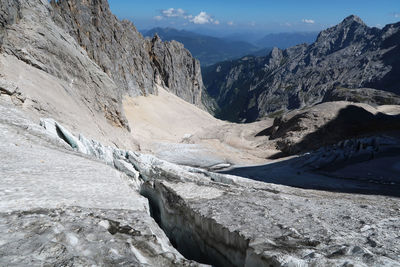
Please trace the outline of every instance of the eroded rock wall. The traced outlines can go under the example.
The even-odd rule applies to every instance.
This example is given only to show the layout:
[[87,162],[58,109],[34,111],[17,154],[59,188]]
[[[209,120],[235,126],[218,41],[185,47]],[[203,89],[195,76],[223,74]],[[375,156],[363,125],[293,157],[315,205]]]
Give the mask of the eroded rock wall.
[[[162,42],[158,39],[144,39],[131,22],[118,20],[111,12],[107,0],[97,1],[63,0],[50,2],[43,0],[0,0],[0,50],[3,55],[11,56],[60,80],[60,84],[68,95],[77,102],[83,102],[87,114],[96,114],[103,116],[111,125],[121,128],[130,129],[122,108],[122,97],[126,95],[135,96],[153,94],[157,94],[156,84],[163,86],[185,100],[203,109],[202,96],[203,84],[199,64],[181,44],[174,42]],[[47,95],[60,93],[44,86],[35,91],[40,91],[43,97],[40,101],[31,93],[31,99],[44,105],[51,102]],[[56,116],[61,112],[55,108],[47,115]],[[26,93],[25,87],[21,86],[22,93]],[[16,77],[17,83],[24,77]]]
[[162,42],[158,37],[152,40],[144,39],[131,22],[126,20],[120,21],[112,14],[106,0],[94,1],[68,0],[51,1],[54,10],[53,15],[54,20],[70,34],[88,53],[89,57],[95,61],[116,83],[121,91],[132,96],[158,93],[154,83],[168,87],[174,93],[183,99],[202,108],[201,97],[203,86],[199,62],[191,56],[190,52],[184,48],[182,44],[175,42]]

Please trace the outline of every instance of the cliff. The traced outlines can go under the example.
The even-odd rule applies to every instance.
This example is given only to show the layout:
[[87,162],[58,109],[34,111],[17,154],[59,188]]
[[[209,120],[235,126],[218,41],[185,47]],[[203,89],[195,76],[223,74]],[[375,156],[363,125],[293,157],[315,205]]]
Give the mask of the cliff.
[[[202,102],[202,94],[203,86],[199,63],[181,44],[174,42],[163,42],[156,37],[152,40],[143,38],[130,21],[119,21],[111,12],[107,1],[90,1],[68,0],[53,1],[37,0],[1,0],[0,21],[0,37],[1,53],[4,58],[3,67],[15,58],[19,61],[13,65],[23,62],[51,76],[62,81],[64,90],[71,97],[72,101],[82,102],[90,113],[102,114],[112,126],[129,129],[122,107],[122,98],[126,95],[133,96],[157,94],[157,83],[183,99],[204,109]],[[35,89],[35,92],[27,92],[21,85],[21,89],[34,102],[40,102],[42,111],[52,109],[46,106],[49,101],[44,90],[56,90],[49,88]],[[39,95],[43,96],[41,100],[37,99]],[[15,83],[20,81],[16,76]]]

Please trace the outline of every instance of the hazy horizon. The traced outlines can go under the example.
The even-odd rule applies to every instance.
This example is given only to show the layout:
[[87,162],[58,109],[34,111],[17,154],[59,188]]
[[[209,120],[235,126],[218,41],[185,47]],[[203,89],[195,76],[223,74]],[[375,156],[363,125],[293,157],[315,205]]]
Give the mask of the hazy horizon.
[[218,1],[204,0],[200,2],[177,0],[164,1],[156,0],[143,2],[120,0],[109,0],[111,10],[118,18],[132,20],[138,29],[145,30],[157,27],[168,27],[187,30],[214,35],[227,35],[236,33],[261,34],[289,32],[314,32],[322,30],[339,23],[346,17],[353,14],[358,16],[370,27],[382,27],[387,24],[400,21],[400,8],[396,0],[388,0],[383,4],[376,1],[362,1],[358,0],[348,1],[341,0],[330,2],[311,0],[301,4],[293,0],[271,1],[255,0],[247,1],[245,5],[242,0]]

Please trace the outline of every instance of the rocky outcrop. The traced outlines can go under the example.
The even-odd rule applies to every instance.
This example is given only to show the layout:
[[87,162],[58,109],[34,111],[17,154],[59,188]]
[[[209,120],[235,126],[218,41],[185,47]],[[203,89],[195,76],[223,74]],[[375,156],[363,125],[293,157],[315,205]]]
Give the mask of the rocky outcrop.
[[17,86],[11,82],[4,80],[0,78],[0,97],[1,95],[1,94],[5,94],[11,97],[12,102],[17,105],[21,105],[26,99],[26,98]]
[[284,153],[280,156],[296,154],[313,150],[328,145],[332,145],[344,140],[358,137],[369,136],[382,133],[400,130],[400,115],[390,115],[382,113],[368,105],[356,104],[352,104],[348,102],[327,102],[312,107],[301,110],[296,110],[288,113],[275,119],[273,125],[259,133],[258,135],[267,135],[271,141],[275,142],[277,148]]
[[205,84],[210,95],[216,98],[220,108],[219,116],[225,118],[236,121],[252,121],[277,111],[283,111],[295,109],[321,102],[327,93],[338,88],[348,88],[353,89],[366,87],[400,94],[400,86],[398,78],[400,74],[399,62],[394,59],[399,57],[400,53],[399,39],[400,35],[400,24],[390,24],[381,29],[368,27],[361,19],[355,16],[349,16],[338,25],[321,32],[316,41],[310,45],[303,44],[283,50],[275,48],[268,56],[259,58],[249,57],[234,61],[217,64],[206,69],[203,74]]
[[203,104],[207,106],[206,93],[203,95],[202,91],[204,87],[202,79],[201,70],[199,61],[192,57],[189,51],[184,48],[183,44],[175,41],[163,42],[156,34],[150,42],[150,57],[154,69],[156,81],[161,85],[165,86],[170,89],[171,92],[190,103],[192,103],[202,107]]

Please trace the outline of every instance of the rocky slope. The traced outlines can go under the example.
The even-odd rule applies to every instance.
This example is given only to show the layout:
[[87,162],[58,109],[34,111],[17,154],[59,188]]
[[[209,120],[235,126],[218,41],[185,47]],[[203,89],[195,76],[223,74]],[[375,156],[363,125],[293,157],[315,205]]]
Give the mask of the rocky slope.
[[[196,82],[196,76],[189,73],[193,59],[181,45],[175,42],[164,43],[157,37],[146,41],[136,33],[131,23],[126,23],[131,30],[117,38],[108,29],[124,31],[123,24],[108,12],[106,2],[82,1],[61,1],[49,3],[45,1],[3,1],[3,43],[0,55],[0,97],[12,102],[29,113],[36,122],[42,117],[52,117],[67,127],[94,138],[105,144],[128,149],[145,149],[158,142],[156,152],[165,155],[184,156],[196,164],[203,161],[198,159],[198,154],[185,153],[189,150],[197,153],[197,146],[193,144],[180,144],[188,136],[193,136],[198,130],[209,129],[195,139],[207,141],[207,153],[211,151],[212,155],[221,151],[222,155],[218,157],[218,162],[231,161],[230,158],[246,158],[241,156],[241,152],[226,143],[223,129],[212,127],[223,123],[190,103],[196,102],[199,95],[185,81]],[[149,80],[151,88],[141,88],[148,91],[154,86],[157,96],[145,91],[146,96],[139,96],[142,92],[135,90],[135,81],[145,81],[152,64],[166,77],[164,82],[159,74],[153,81]],[[125,78],[114,71],[125,59],[126,63],[121,69],[131,66],[132,75]],[[88,21],[84,21],[88,16],[101,19],[101,27],[97,28]],[[155,82],[172,84],[179,89],[175,92],[169,87],[161,86]],[[233,136],[242,139],[240,132],[249,126],[238,127]],[[130,79],[132,87],[127,90],[124,85]],[[261,126],[254,130],[254,134],[267,126]],[[235,141],[235,146],[241,150],[242,144]],[[130,99],[126,104],[122,107],[122,99]],[[81,32],[87,32],[89,37],[80,36]],[[217,139],[210,131],[219,132]],[[143,104],[138,105],[136,100],[143,99]],[[194,100],[188,103],[181,98]],[[142,53],[132,57],[130,53]],[[146,49],[151,49],[149,53],[143,54]],[[131,48],[130,42],[138,47]],[[248,131],[249,136],[253,135],[252,131]],[[95,6],[101,9],[97,13]],[[174,94],[183,97],[178,99]],[[144,67],[148,62],[150,67]],[[214,155],[208,159],[215,159]],[[170,47],[168,51],[164,47]]]
[[[365,87],[400,94],[400,67],[397,59],[400,55],[400,23],[387,25],[382,29],[368,27],[361,19],[355,16],[349,16],[338,25],[321,32],[316,41],[310,45],[305,44],[282,50],[275,48],[267,57],[248,57],[235,61],[219,63],[206,69],[203,74],[205,84],[210,95],[216,99],[220,107],[219,117],[235,121],[252,121],[274,112],[295,109],[317,103],[323,100],[326,94],[338,88],[352,89],[353,99],[357,99],[356,89]],[[359,100],[374,102],[378,104],[388,104],[373,98],[374,94],[370,97],[364,90],[360,90]],[[398,102],[399,97],[391,94],[389,98],[396,97]],[[335,100],[346,100],[343,98]]]
[[[107,1],[81,1],[75,0],[49,1],[41,0],[27,1],[1,0],[0,23],[0,34],[1,54],[4,59],[3,66],[18,60],[18,65],[23,63],[49,74],[51,78],[57,79],[69,96],[77,101],[81,101],[87,113],[97,114],[105,118],[113,126],[130,129],[122,109],[122,95],[140,95],[157,94],[156,84],[164,86],[177,95],[187,101],[203,108],[202,99],[203,86],[199,62],[178,42],[162,42],[158,39],[145,40],[129,21],[119,21],[110,11]],[[22,76],[11,79],[5,74],[6,70],[1,75],[13,83],[32,101],[41,105],[37,110],[50,110],[48,99],[38,99],[39,95],[52,93],[50,88],[34,94],[26,91],[26,86],[22,86]]]

